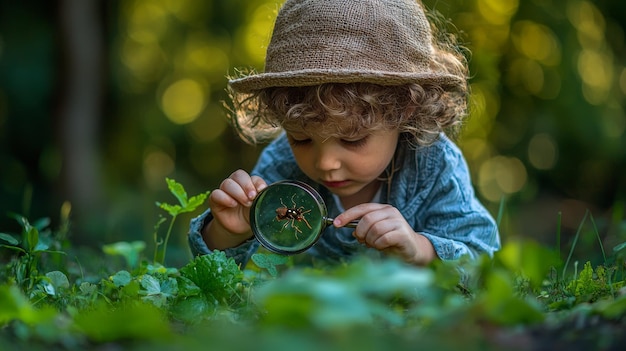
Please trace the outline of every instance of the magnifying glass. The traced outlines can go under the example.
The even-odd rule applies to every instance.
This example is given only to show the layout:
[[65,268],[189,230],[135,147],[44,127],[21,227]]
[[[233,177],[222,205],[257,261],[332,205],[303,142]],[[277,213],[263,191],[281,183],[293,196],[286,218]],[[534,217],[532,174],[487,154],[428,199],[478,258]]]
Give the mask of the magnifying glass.
[[[333,218],[327,217],[327,208],[320,194],[308,184],[293,180],[287,180],[274,183],[261,191],[255,199],[250,210],[250,225],[255,238],[268,250],[278,254],[291,255],[305,251],[314,245],[319,239],[324,229],[333,222]],[[355,228],[359,221],[352,221],[344,227]]]

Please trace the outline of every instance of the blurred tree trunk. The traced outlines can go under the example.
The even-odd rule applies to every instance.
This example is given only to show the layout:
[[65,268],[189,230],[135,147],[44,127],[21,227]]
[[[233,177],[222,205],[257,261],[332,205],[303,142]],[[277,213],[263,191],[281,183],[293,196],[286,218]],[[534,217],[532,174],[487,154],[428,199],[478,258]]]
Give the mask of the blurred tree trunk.
[[104,79],[103,75],[104,69],[103,24],[100,0],[59,0],[60,39],[63,44],[62,51],[63,81],[58,119],[58,133],[63,162],[63,186],[65,195],[72,204],[74,219],[79,224],[91,218],[96,218],[103,201],[99,138],[99,134],[103,96]]

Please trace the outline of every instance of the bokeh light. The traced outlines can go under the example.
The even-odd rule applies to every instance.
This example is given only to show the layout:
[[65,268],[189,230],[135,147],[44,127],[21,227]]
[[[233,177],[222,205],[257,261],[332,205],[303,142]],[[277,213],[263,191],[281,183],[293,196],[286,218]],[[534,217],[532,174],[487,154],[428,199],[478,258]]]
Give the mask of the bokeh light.
[[161,188],[164,179],[174,171],[175,166],[175,162],[172,157],[162,150],[154,147],[149,147],[144,154],[143,165],[143,173],[145,182],[150,188],[155,189]]
[[160,38],[167,30],[167,11],[162,7],[158,1],[137,1],[128,3],[123,13],[126,15],[126,31],[128,36],[133,40],[140,43],[152,43],[157,42]]
[[545,80],[544,71],[540,64],[536,61],[525,58],[518,58],[512,62],[507,73],[507,83],[511,88],[514,91],[521,95],[525,95],[530,94],[535,95],[539,95],[543,89]]
[[258,6],[253,12],[244,28],[239,33],[237,40],[243,43],[245,52],[251,60],[248,66],[261,69],[264,65],[265,52],[271,37],[271,32],[273,28],[273,24],[279,8],[283,1],[276,1],[274,2],[264,3]]
[[578,58],[578,70],[584,84],[583,89],[584,96],[589,103],[596,105],[604,103],[608,99],[613,76],[611,57],[597,51],[591,50],[582,50]]
[[606,23],[603,15],[594,4],[588,1],[582,1],[574,0],[568,2],[566,13],[569,20],[577,31],[577,36],[580,43],[584,48],[597,50],[602,48],[605,34]]
[[567,9],[567,17],[577,31],[577,37],[582,49],[578,55],[577,60],[577,69],[582,81],[582,92],[584,97],[590,104],[598,105],[606,103],[610,96],[613,81],[615,74],[613,70],[613,57],[609,52],[605,37],[606,22],[604,17],[595,5],[587,1],[569,1]]
[[553,137],[546,133],[538,133],[533,136],[528,145],[528,158],[531,165],[535,168],[541,170],[548,170],[554,167],[558,159],[558,146]]
[[500,25],[504,25],[508,24],[510,18],[516,13],[518,6],[518,0],[477,0],[477,7],[481,15],[491,24]]
[[527,174],[525,166],[518,158],[501,156],[496,156],[482,163],[479,171],[478,178],[478,188],[482,196],[491,201],[495,202],[500,201],[503,196],[512,194],[520,191],[526,183],[527,179]]
[[212,104],[207,107],[205,112],[198,118],[188,125],[187,131],[195,143],[207,143],[215,140],[229,127],[224,116],[224,110],[220,105]]
[[509,86],[517,95],[524,96],[530,94],[543,99],[553,99],[557,97],[561,88],[561,77],[556,67],[561,63],[561,46],[558,39],[551,29],[544,25],[527,20],[514,22],[512,29],[511,40],[516,50],[522,54],[511,62],[506,72],[506,81]]
[[208,76],[217,81],[223,81],[225,74],[230,68],[230,60],[227,53],[229,49],[229,39],[221,40],[217,40],[210,32],[197,30],[189,33],[182,49],[177,55],[176,60],[176,70],[182,72],[198,72]]
[[164,91],[161,98],[161,106],[165,114],[169,120],[177,124],[185,124],[194,121],[202,111],[206,103],[206,96],[205,89],[198,81],[191,79],[181,79],[169,85]]
[[554,66],[559,64],[561,60],[561,47],[559,41],[556,36],[550,28],[544,25],[526,20],[514,22],[512,29],[511,38],[512,42],[518,51],[528,58],[549,66]]
[[127,68],[133,79],[143,82],[153,82],[159,80],[165,67],[166,59],[165,55],[160,47],[154,43],[139,43],[129,38],[123,42],[120,55],[122,61]]
[[475,137],[486,138],[492,130],[495,120],[500,108],[499,99],[496,92],[489,85],[482,83],[475,83],[471,85],[472,95],[470,99],[470,115],[464,129],[464,135]]

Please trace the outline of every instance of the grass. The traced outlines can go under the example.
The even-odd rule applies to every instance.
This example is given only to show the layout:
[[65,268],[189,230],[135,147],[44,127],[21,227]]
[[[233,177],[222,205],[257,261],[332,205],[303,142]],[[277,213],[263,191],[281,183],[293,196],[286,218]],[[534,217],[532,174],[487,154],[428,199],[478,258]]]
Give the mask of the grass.
[[[495,350],[504,348],[543,349],[567,347],[571,350],[596,349],[617,349],[625,341],[622,331],[626,324],[626,291],[624,278],[626,243],[618,244],[607,254],[595,220],[589,211],[581,220],[564,263],[561,258],[561,213],[558,214],[556,248],[552,249],[531,241],[510,239],[494,257],[436,263],[424,268],[412,267],[391,258],[373,260],[363,257],[337,265],[296,266],[292,258],[261,251],[256,253],[247,267],[239,267],[221,251],[195,258],[182,267],[168,267],[163,264],[173,221],[182,213],[191,213],[204,202],[208,193],[188,197],[182,185],[167,179],[169,189],[178,201],[176,205],[157,203],[169,216],[170,224],[165,236],[159,235],[159,226],[168,219],[161,218],[155,228],[152,256],[145,252],[149,246],[143,242],[118,242],[105,245],[100,253],[89,254],[89,261],[100,260],[93,266],[82,265],[83,249],[73,247],[67,239],[69,211],[58,229],[52,230],[47,219],[33,221],[18,215],[11,215],[22,227],[21,233],[0,233],[0,253],[6,262],[0,273],[0,349],[61,350],[106,349],[110,348],[160,350],[212,348],[286,350],[300,349],[361,350],[414,349],[416,345],[428,349],[458,349]],[[604,263],[596,266],[573,258],[581,237],[596,236]],[[109,262],[115,257],[123,258],[123,266],[113,269]],[[502,200],[497,218],[502,219],[505,204]]]

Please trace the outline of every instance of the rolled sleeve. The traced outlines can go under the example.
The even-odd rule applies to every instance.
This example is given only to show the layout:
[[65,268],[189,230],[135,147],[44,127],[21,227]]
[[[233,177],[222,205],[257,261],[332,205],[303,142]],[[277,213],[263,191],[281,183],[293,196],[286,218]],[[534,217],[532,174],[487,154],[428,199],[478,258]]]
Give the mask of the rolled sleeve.
[[[209,254],[213,251],[208,247],[201,234],[204,227],[207,224],[213,219],[210,210],[206,210],[203,214],[191,220],[189,233],[188,234],[188,240],[193,256]],[[228,257],[232,257],[236,263],[243,267],[245,266],[252,255],[258,248],[258,242],[254,241],[247,241],[235,247],[221,250],[225,252]]]
[[462,256],[469,255],[474,258],[481,254],[487,254],[491,257],[500,247],[500,243],[497,225],[492,216],[477,199],[470,179],[468,166],[457,147],[450,146],[443,149],[443,158],[430,158],[431,163],[427,167],[432,170],[429,187],[428,195],[421,208],[423,221],[422,234],[430,240],[440,258],[449,260],[458,259]]

